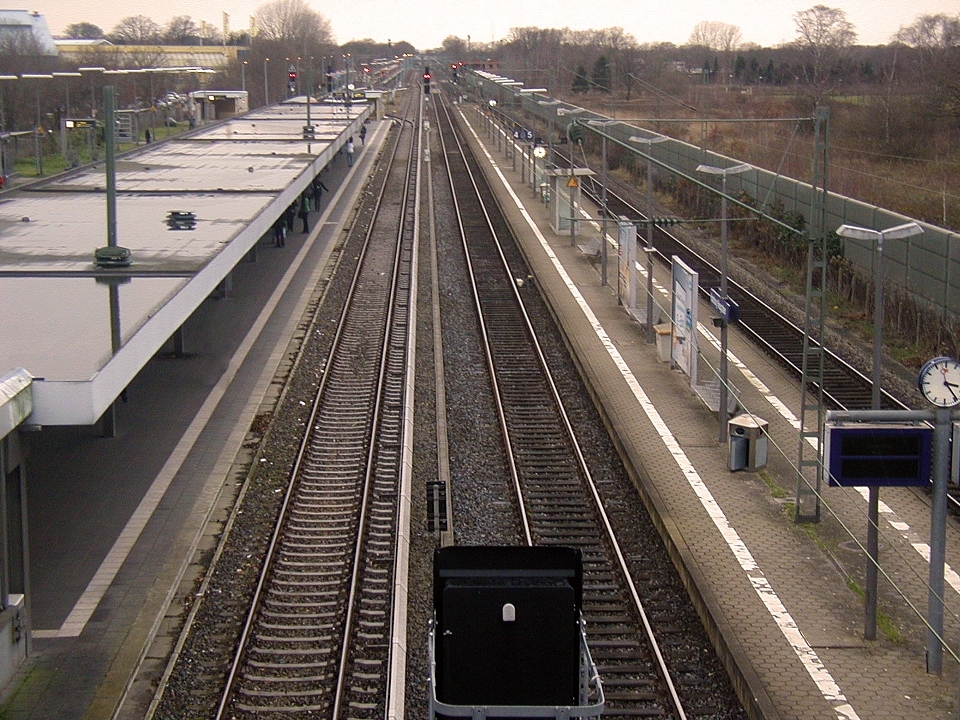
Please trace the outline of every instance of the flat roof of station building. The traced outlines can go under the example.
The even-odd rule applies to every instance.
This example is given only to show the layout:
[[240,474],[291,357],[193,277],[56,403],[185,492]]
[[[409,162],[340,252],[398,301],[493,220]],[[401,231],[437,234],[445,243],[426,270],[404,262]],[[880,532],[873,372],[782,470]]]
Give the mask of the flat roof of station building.
[[[296,98],[119,155],[116,164],[117,245],[130,249],[133,263],[125,268],[98,268],[94,263],[94,249],[107,245],[105,164],[100,162],[0,196],[0,375],[22,367],[32,376],[33,411],[27,422],[39,425],[89,425],[95,423],[139,371],[213,291],[369,115],[369,105],[358,103],[348,106],[310,102],[310,123],[315,129],[314,137],[305,141],[306,98]],[[194,230],[170,230],[166,220],[171,211],[193,212],[197,218]],[[112,353],[112,336],[119,329],[120,348]]]

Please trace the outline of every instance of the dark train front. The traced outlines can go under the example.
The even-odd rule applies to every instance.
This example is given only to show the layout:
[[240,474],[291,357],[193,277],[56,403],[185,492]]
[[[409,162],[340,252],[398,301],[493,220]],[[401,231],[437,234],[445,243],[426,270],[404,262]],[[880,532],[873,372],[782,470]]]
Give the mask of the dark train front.
[[431,680],[430,719],[459,717],[544,718],[595,717],[601,714],[604,704],[602,686],[587,646],[582,615],[582,561],[579,549],[551,547],[481,547],[453,546],[437,550],[434,559],[434,614],[429,636]]

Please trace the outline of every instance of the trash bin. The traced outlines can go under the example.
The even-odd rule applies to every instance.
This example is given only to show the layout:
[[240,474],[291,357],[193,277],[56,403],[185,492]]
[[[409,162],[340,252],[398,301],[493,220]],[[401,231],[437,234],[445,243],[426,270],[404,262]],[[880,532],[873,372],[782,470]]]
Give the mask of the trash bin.
[[656,334],[656,344],[658,359],[662,362],[669,362],[671,355],[671,342],[672,338],[671,327],[671,322],[654,325],[654,330]]
[[767,431],[768,423],[760,418],[742,413],[728,421],[729,444],[728,465],[729,470],[733,471],[740,470],[755,471],[762,468],[766,465],[768,444]]

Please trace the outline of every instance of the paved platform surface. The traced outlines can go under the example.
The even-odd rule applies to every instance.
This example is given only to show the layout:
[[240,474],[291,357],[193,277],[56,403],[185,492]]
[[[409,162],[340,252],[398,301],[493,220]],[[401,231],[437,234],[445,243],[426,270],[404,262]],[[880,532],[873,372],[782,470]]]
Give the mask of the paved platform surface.
[[[520,165],[485,130],[473,105],[459,106],[488,158],[486,171],[523,243],[539,287],[548,297],[571,345],[635,474],[635,483],[659,520],[676,563],[681,565],[717,645],[724,648],[729,672],[751,703],[755,718],[904,718],[957,718],[957,664],[946,653],[942,678],[925,673],[926,627],[907,602],[926,614],[928,564],[922,554],[929,537],[929,502],[910,489],[882,489],[880,558],[889,580],[881,578],[880,605],[883,621],[876,642],[863,640],[863,602],[852,585],[863,587],[864,557],[855,541],[866,542],[866,501],[857,490],[827,488],[823,494],[823,522],[813,525],[795,526],[792,511],[796,475],[792,469],[798,453],[799,384],[731,329],[729,379],[741,392],[742,406],[769,423],[769,463],[760,473],[727,470],[727,444],[719,442],[718,419],[691,390],[685,375],[659,360],[655,346],[645,343],[646,330],[617,301],[615,288],[602,286],[599,260],[550,230],[550,211],[521,180]],[[719,340],[708,304],[700,303],[701,368],[719,366]],[[952,646],[957,647],[960,586],[948,568],[946,636]],[[655,268],[656,300],[669,318],[669,270]],[[948,529],[947,562],[960,562],[960,532],[952,519]],[[606,276],[616,281],[616,267],[611,263]],[[645,278],[638,303],[645,307]]]

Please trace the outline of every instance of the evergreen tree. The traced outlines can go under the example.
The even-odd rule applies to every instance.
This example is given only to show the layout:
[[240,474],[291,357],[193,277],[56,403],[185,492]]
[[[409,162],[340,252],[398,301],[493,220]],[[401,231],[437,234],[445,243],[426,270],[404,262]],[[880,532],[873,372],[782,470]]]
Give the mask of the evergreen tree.
[[738,54],[734,66],[734,76],[738,81],[743,79],[746,69],[746,61],[743,56]]
[[604,93],[611,93],[611,69],[608,61],[606,55],[601,55],[596,60],[593,67],[592,78],[592,84],[594,88]]
[[572,87],[572,92],[582,94],[587,92],[590,87],[590,82],[587,76],[587,72],[585,67],[583,64],[579,64],[576,69]]

